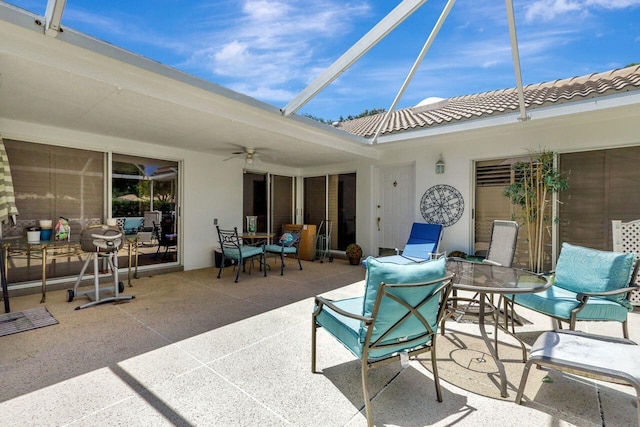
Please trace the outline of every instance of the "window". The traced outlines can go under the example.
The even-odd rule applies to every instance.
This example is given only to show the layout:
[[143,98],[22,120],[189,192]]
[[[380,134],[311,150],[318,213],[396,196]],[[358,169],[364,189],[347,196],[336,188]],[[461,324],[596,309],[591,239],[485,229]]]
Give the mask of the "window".
[[176,217],[178,194],[178,162],[124,155],[113,153],[112,158],[112,217],[119,220],[126,233],[136,233],[129,225],[137,227],[139,243],[139,265],[178,261],[177,238],[178,233]]
[[[178,233],[175,218],[178,183],[178,162],[112,154],[112,212],[108,213],[108,153],[13,140],[4,140],[12,172],[16,202],[19,213],[16,225],[3,224],[2,237],[6,239],[25,237],[27,228],[39,226],[39,220],[51,220],[54,226],[60,217],[67,219],[71,228],[70,240],[77,240],[83,227],[105,223],[107,217],[136,217],[145,218],[149,211],[157,212],[167,233]],[[37,252],[28,256],[10,255],[8,277],[11,284],[40,280],[42,272],[41,258]],[[138,236],[143,236],[146,231],[149,238],[140,246],[140,265],[172,261],[173,257],[159,256],[159,239],[153,240],[153,224],[144,224]],[[46,279],[77,276],[82,266],[82,260],[76,257],[63,257],[47,263]],[[120,268],[125,267],[128,261],[126,255],[122,254],[119,261]]]
[[19,212],[18,227],[3,226],[4,237],[23,235],[25,227],[38,226],[38,220],[52,220],[54,225],[59,217],[67,218],[71,226],[72,236],[77,234],[86,225],[101,223],[104,217],[105,195],[105,153],[19,141],[4,140],[12,171],[16,201]]
[[[4,140],[11,168],[17,207],[19,211],[16,225],[3,224],[2,234],[4,238],[25,237],[27,227],[39,227],[39,220],[51,220],[54,226],[60,216],[68,219],[71,230],[71,239],[77,239],[83,227],[103,223],[105,208],[105,153],[11,140]],[[36,254],[25,256],[11,256],[9,260],[8,278],[10,283],[40,280],[42,268],[41,258]],[[81,263],[77,258],[66,258],[48,264],[47,278],[77,275],[80,271]]]
[[[304,213],[305,223],[319,225],[325,218],[332,222],[331,244],[330,249],[335,250],[345,250],[348,245],[356,242],[356,173],[350,173],[316,177],[304,178]],[[323,229],[319,231],[323,233],[328,230]]]
[[640,161],[640,147],[629,147],[624,148],[563,154],[559,155],[559,165],[561,172],[569,178],[569,188],[559,194],[559,237],[560,243],[565,242],[601,250],[612,250],[611,220],[631,221],[640,218],[640,175],[636,169],[638,163],[636,159]]

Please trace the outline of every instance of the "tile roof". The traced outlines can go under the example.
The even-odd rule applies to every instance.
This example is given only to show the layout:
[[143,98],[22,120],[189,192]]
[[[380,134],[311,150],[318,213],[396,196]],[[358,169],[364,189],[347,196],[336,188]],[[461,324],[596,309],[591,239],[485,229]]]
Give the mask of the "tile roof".
[[[516,88],[511,88],[476,94],[449,98],[436,104],[434,109],[419,106],[397,110],[392,113],[381,135],[421,129],[426,129],[450,123],[458,123],[468,120],[490,117],[519,111],[518,95]],[[621,69],[530,85],[524,87],[525,106],[527,110],[603,96],[640,89],[640,64]],[[373,137],[385,114],[384,113],[374,115],[338,123],[336,127],[352,134],[367,138]]]

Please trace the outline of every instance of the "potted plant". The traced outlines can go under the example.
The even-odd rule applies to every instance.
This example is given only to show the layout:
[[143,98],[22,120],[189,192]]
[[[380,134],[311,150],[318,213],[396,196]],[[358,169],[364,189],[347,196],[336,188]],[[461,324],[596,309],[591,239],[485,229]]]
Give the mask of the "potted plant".
[[455,251],[451,251],[448,255],[448,257],[453,258],[460,258],[465,259],[467,258],[467,254],[465,252],[457,250],[453,250]]
[[353,243],[348,245],[345,252],[348,259],[351,265],[357,265],[359,264],[363,254],[362,248],[357,244]]
[[553,195],[560,191],[568,189],[569,185],[568,178],[562,175],[554,163],[555,153],[546,150],[535,153],[531,153],[529,161],[519,162],[511,165],[516,177],[515,182],[504,189],[503,195],[511,200],[512,204],[520,208],[523,221],[526,227],[529,259],[529,269],[534,272],[542,272],[545,268],[545,253],[546,241],[551,237],[550,223],[558,220],[552,217],[552,207]]

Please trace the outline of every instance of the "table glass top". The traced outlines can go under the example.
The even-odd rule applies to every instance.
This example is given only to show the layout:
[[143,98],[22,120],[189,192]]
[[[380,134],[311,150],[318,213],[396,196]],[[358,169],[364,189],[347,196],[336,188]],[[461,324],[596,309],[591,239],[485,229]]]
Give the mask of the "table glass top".
[[478,292],[511,294],[509,293],[525,293],[538,292],[548,288],[551,284],[547,278],[524,270],[480,263],[476,263],[460,259],[453,258],[447,260],[447,273],[456,273],[456,278],[453,286],[458,289],[467,290]]

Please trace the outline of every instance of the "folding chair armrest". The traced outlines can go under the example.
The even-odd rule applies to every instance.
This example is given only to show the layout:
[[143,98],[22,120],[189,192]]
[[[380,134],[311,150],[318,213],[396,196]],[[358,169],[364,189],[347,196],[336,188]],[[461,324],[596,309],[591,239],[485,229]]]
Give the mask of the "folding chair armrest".
[[581,331],[576,331],[563,329],[561,330],[555,330],[554,333],[560,333],[569,335],[582,336],[600,340],[602,341],[621,344],[638,345],[634,341],[624,338],[608,336],[596,334],[589,333]]
[[323,305],[327,306],[332,310],[344,316],[361,321],[368,325],[372,323],[374,319],[370,317],[366,317],[343,310],[333,304],[333,301],[319,296],[315,296],[315,301],[318,308],[316,312],[318,314],[321,310]]

